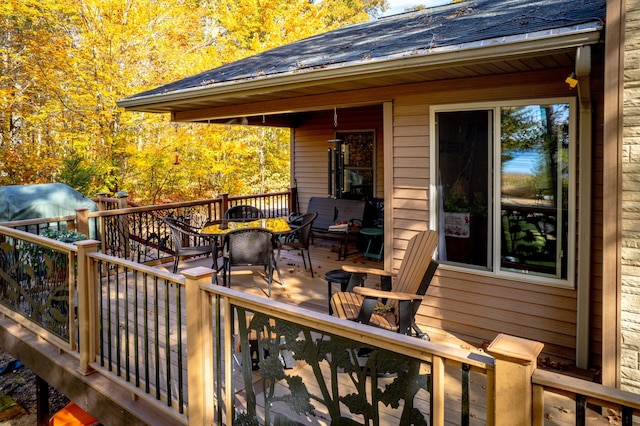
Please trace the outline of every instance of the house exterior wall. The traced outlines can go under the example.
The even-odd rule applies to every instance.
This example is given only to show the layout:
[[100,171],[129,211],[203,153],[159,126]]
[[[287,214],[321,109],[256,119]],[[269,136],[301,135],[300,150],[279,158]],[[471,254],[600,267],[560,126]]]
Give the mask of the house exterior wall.
[[620,384],[622,389],[638,392],[640,388],[640,83],[640,21],[640,1],[626,1],[624,81],[624,116],[622,166],[622,242],[621,277],[621,359]]
[[[575,290],[541,285],[500,278],[491,275],[452,268],[442,265],[419,312],[418,323],[443,328],[475,344],[491,341],[500,332],[545,342],[545,353],[568,359],[575,359],[577,294]],[[464,84],[441,84],[437,86],[424,85],[424,91],[415,91],[413,95],[397,96],[394,102],[394,179],[392,201],[394,220],[394,267],[403,256],[403,247],[413,231],[429,227],[429,138],[430,134],[429,107],[438,104],[502,101],[506,98],[519,99],[576,96],[563,81],[571,70],[538,75],[524,86],[520,77],[499,77],[499,91],[496,87],[497,79],[481,79],[468,87]],[[592,335],[598,335],[598,325],[596,321]],[[596,350],[595,359],[598,353],[596,344],[591,347]]]
[[[547,71],[391,86],[379,89],[380,106],[353,109],[345,108],[338,109],[338,130],[358,130],[375,128],[378,141],[377,154],[377,179],[383,177],[383,164],[392,171],[387,170],[386,193],[381,193],[384,185],[378,180],[376,196],[385,198],[385,212],[390,218],[392,237],[385,245],[385,268],[398,269],[409,239],[417,231],[429,228],[430,166],[430,107],[443,104],[567,97],[578,96],[564,81],[573,69],[563,68]],[[544,342],[546,355],[560,357],[570,362],[576,358],[576,335],[577,293],[575,289],[561,288],[496,277],[492,275],[449,267],[442,265],[435,277],[418,314],[417,323],[444,329],[475,345],[481,346],[501,332]],[[327,194],[327,140],[333,137],[333,109],[304,114],[294,130],[293,146],[294,176],[298,187],[300,208],[305,211],[310,196],[321,196]],[[593,205],[598,206],[592,216],[591,281],[578,284],[591,286],[590,345],[591,365],[599,365],[601,358],[602,312],[601,282],[602,222],[602,197],[601,174],[602,162],[595,159],[593,169],[584,173],[591,176]],[[594,100],[593,155],[602,154],[602,125],[596,121],[602,119],[602,74],[601,70],[595,73],[592,84],[592,96]],[[383,102],[390,103],[392,131],[383,128]],[[391,134],[392,149],[381,146],[383,131]],[[349,98],[356,102],[360,100],[358,91],[352,91]],[[602,67],[602,53],[596,51],[593,55]],[[371,90],[362,96],[371,99]]]

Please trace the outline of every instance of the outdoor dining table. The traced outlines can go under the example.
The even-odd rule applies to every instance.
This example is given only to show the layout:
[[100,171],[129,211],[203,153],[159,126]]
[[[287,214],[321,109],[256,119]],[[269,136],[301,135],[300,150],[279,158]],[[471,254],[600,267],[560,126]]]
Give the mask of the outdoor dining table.
[[[283,235],[287,235],[293,232],[286,218],[263,218],[252,220],[224,219],[207,222],[200,231],[200,234],[213,238],[212,255],[215,260],[216,270],[217,268],[217,258],[219,243],[218,239],[230,231],[237,229],[250,227],[263,228],[269,230],[273,234],[276,239]],[[283,283],[280,271],[276,263],[276,272],[281,283]]]

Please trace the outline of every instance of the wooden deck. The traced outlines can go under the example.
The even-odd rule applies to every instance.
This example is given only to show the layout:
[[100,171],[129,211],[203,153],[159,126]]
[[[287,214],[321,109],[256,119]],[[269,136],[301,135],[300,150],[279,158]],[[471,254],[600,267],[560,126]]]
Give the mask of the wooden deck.
[[[338,261],[337,247],[323,241],[312,245],[311,249],[315,278],[311,278],[309,271],[304,270],[302,259],[296,251],[282,252],[279,266],[284,283],[280,283],[275,272],[272,287],[271,299],[328,314],[328,285],[324,277],[325,272],[335,269],[340,269],[342,264],[353,264],[375,268],[383,268],[383,263],[366,259],[359,253],[351,255],[345,260]],[[231,287],[250,294],[267,298],[267,282],[266,275],[261,267],[253,268],[238,268],[232,271]],[[550,394],[545,400],[545,425],[575,425],[575,404],[571,399]],[[470,389],[471,399],[471,425],[486,425],[486,415],[484,411],[486,400],[486,386],[482,375],[472,373]],[[470,350],[482,350],[446,331],[427,327],[419,324],[423,330],[429,334],[433,342]],[[453,371],[445,376],[447,397],[457,401],[461,399],[459,377]],[[587,412],[587,425],[604,425],[617,424],[609,421],[606,412],[603,417],[594,412]],[[180,261],[179,271],[197,266],[211,267],[211,258]],[[313,375],[302,366],[295,366],[296,374],[308,377],[311,384]],[[459,424],[460,413],[447,413],[447,424]],[[364,284],[376,288],[380,284],[377,278],[370,276]],[[255,390],[263,388],[259,383],[260,377],[255,373]],[[323,424],[319,418],[314,418],[312,424]],[[158,266],[170,270],[171,263]],[[339,284],[333,284],[333,291],[339,291]],[[392,418],[388,418],[389,423],[385,422],[380,424],[394,424]],[[305,419],[295,419],[303,423]]]

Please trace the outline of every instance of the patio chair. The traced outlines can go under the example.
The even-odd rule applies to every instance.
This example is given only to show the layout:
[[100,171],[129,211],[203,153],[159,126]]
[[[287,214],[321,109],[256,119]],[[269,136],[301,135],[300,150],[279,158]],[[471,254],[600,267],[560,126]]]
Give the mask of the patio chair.
[[237,266],[264,266],[268,275],[268,295],[271,296],[271,284],[273,276],[273,271],[277,266],[273,251],[273,234],[265,228],[253,228],[240,228],[227,232],[224,237],[222,253],[223,259],[222,273],[224,285],[230,287],[231,268]]
[[309,248],[311,237],[311,229],[314,221],[319,213],[315,212],[308,212],[302,216],[298,226],[291,234],[296,238],[292,239],[287,236],[284,237],[284,241],[279,242],[278,247],[278,260],[279,262],[281,250],[299,250],[303,261],[304,268],[306,268],[305,250],[306,252],[310,271],[312,278],[314,277]]
[[428,340],[428,336],[419,329],[415,323],[415,316],[436,270],[438,263],[432,259],[437,245],[438,237],[436,231],[421,231],[410,239],[404,258],[396,274],[372,268],[364,268],[348,265],[341,266],[344,271],[352,273],[352,278],[364,274],[380,275],[383,280],[383,290],[374,289],[349,285],[346,291],[333,294],[330,302],[334,314],[343,318],[409,335],[416,335]]
[[[177,273],[180,258],[189,256],[208,255],[213,254],[213,239],[203,236],[199,233],[197,228],[193,227],[181,220],[167,216],[161,219],[169,228],[172,234],[174,246],[174,258],[173,273]],[[214,258],[214,264],[211,268],[215,269],[215,255]]]
[[259,219],[265,217],[264,213],[256,207],[248,205],[237,205],[239,206],[234,206],[225,211],[224,216],[225,219]]

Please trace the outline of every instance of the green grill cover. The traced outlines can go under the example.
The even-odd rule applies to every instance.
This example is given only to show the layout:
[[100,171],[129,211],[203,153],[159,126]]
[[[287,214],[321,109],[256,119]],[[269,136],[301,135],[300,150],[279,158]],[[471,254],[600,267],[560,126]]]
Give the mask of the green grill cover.
[[85,207],[92,211],[98,211],[96,203],[76,190],[65,184],[58,183],[50,184],[18,185],[4,186],[0,187],[0,222],[4,222],[20,220],[75,215],[75,208]]

